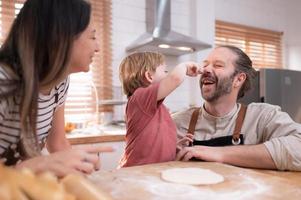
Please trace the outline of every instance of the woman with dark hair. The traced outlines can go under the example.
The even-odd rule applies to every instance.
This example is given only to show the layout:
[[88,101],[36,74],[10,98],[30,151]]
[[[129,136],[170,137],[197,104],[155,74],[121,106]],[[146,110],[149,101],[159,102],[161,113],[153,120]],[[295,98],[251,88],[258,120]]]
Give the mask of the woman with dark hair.
[[[37,172],[49,170],[60,176],[70,172],[84,172],[89,173],[98,167],[99,162],[97,153],[104,151],[111,151],[111,148],[91,147],[73,150],[65,137],[64,126],[64,103],[67,94],[69,82],[68,74],[88,71],[94,53],[98,51],[98,45],[95,39],[95,30],[91,21],[91,6],[86,0],[27,0],[13,23],[7,38],[2,45],[0,51],[0,157],[3,163],[20,167],[28,167]],[[41,150],[45,145],[51,154],[46,156],[41,155]]]

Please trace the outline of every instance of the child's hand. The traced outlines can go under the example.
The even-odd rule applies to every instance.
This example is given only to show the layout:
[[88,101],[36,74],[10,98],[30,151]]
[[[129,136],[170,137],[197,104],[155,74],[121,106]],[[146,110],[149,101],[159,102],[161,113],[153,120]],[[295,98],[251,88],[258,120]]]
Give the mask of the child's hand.
[[185,63],[187,70],[186,75],[194,77],[202,73],[202,66],[201,68],[200,64],[193,62],[189,62]]
[[190,145],[193,141],[193,135],[189,133],[187,133],[184,137],[177,142],[177,151],[181,150],[183,147],[190,146]]

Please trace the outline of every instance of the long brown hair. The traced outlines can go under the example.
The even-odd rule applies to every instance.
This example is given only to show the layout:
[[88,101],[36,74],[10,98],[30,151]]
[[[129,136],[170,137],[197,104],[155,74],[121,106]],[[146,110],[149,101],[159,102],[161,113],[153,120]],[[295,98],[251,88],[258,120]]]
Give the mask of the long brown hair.
[[70,54],[73,42],[86,28],[90,22],[91,6],[87,1],[83,0],[27,0],[14,21],[7,38],[1,47],[0,52],[0,61],[1,65],[13,79],[5,81],[5,80],[0,81],[1,86],[8,84],[8,81],[13,82],[15,86],[13,90],[5,94],[1,94],[1,98],[8,98],[14,95],[19,97],[20,101],[19,109],[20,113],[21,135],[22,142],[27,156],[31,157],[39,154],[40,151],[37,139],[36,130],[38,96],[39,92],[42,88],[50,89],[67,77]]

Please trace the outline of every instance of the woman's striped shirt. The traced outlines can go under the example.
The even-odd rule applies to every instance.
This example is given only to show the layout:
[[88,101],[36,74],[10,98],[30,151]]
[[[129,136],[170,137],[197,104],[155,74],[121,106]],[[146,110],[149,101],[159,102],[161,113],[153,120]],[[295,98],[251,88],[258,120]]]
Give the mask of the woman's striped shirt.
[[[11,146],[15,147],[20,141],[20,122],[19,103],[17,96],[12,96],[5,99],[0,99],[0,159],[4,156],[5,151],[7,151]],[[48,95],[44,95],[39,92],[38,103],[37,130],[37,133],[39,142],[44,141],[49,133],[51,128],[53,117],[55,111],[59,106],[63,105],[66,98],[69,84],[69,77],[54,87]],[[0,67],[0,80],[9,80],[9,77],[2,67]],[[10,90],[9,86],[1,86],[0,93]]]

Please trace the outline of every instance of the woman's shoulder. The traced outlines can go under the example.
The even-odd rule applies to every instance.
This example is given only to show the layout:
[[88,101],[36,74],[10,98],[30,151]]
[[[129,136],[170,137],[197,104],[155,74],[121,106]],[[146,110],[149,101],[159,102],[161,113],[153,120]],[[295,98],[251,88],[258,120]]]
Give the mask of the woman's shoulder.
[[59,105],[62,105],[65,101],[67,97],[67,93],[69,88],[69,84],[70,80],[69,76],[67,77],[55,87],[57,95],[58,95],[58,100]]
[[1,97],[5,96],[14,92],[17,86],[16,85],[17,78],[16,76],[9,67],[7,67],[4,65],[0,63],[0,97]]
[[68,76],[54,87],[58,90],[66,90],[67,87],[68,89],[70,80],[69,76]]
[[10,78],[9,73],[7,71],[7,67],[4,67],[6,66],[0,63],[0,80],[9,80]]
[[13,71],[9,65],[0,62],[0,79],[3,80],[17,80],[19,79],[17,74],[14,72]]

